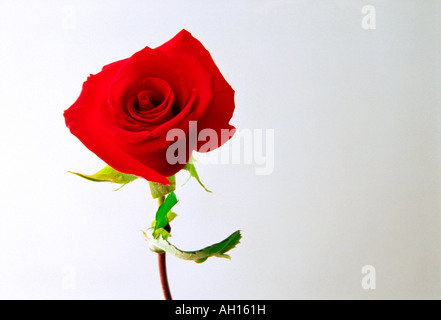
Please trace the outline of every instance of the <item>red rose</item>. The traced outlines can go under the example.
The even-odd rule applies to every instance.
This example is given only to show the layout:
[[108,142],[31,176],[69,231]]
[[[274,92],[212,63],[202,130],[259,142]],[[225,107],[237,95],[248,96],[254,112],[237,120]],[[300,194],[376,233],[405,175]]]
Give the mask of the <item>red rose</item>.
[[166,139],[167,133],[172,129],[179,129],[186,134],[177,139],[184,139],[189,151],[186,155],[187,162],[192,151],[201,149],[201,142],[191,144],[186,137],[190,134],[190,121],[197,121],[197,134],[204,129],[213,129],[217,134],[217,141],[211,141],[211,149],[219,147],[232,136],[222,137],[220,130],[227,129],[234,134],[234,127],[228,125],[234,110],[234,91],[221,74],[209,53],[200,42],[184,29],[175,37],[159,47],[154,49],[147,47],[127,59],[115,62],[104,67],[101,72],[88,78],[77,101],[64,113],[67,127],[87,147],[110,166],[121,172],[138,176],[154,182],[170,184],[166,178],[175,174],[185,166],[183,162],[172,164],[166,158],[167,149],[173,142]]

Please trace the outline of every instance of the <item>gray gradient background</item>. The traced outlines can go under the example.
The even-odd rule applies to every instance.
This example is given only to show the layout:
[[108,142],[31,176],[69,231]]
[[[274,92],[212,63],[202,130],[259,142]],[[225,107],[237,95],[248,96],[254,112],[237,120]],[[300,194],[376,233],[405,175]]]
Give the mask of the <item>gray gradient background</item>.
[[[162,299],[155,255],[149,252],[140,231],[153,221],[156,203],[149,196],[146,181],[138,181],[114,193],[115,185],[91,183],[66,173],[70,170],[93,174],[104,165],[65,128],[62,112],[75,101],[88,74],[98,72],[104,64],[127,57],[146,46],[158,46],[185,27],[205,45],[236,92],[237,109],[231,122],[239,129],[275,129],[275,169],[270,176],[256,176],[254,165],[199,165],[200,176],[214,194],[206,194],[194,180],[178,190],[177,220],[173,223],[173,243],[185,249],[196,249],[220,240],[238,228],[244,231],[242,244],[231,253],[233,260],[213,259],[201,265],[169,257],[169,279],[175,299],[441,299],[440,190],[440,54],[440,1],[316,1],[129,1],[0,1],[0,151],[0,298],[63,299]],[[362,6],[372,4],[377,10],[377,29],[362,30]],[[376,269],[376,290],[362,290],[362,266],[373,265]],[[179,174],[178,179],[183,183],[188,175]],[[68,286],[72,278],[76,287]]]

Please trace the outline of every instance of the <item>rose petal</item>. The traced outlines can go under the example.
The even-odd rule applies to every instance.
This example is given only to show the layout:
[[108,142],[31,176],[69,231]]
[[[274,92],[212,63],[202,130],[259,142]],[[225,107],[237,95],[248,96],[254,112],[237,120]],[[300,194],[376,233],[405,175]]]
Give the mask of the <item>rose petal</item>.
[[[216,94],[211,106],[210,112],[206,114],[203,118],[198,121],[198,131],[205,129],[211,129],[215,131],[217,135],[218,139],[216,149],[222,145],[229,140],[236,131],[233,126],[229,125],[229,121],[234,110],[234,92],[228,91],[224,92],[220,92]],[[206,143],[198,141],[198,146],[197,150],[199,151],[200,147]],[[226,135],[222,136],[222,129],[226,134],[229,129],[231,135],[227,136]]]
[[166,177],[153,169],[137,160],[116,144],[112,133],[115,129],[114,125],[110,120],[112,117],[107,102],[108,84],[115,74],[124,63],[124,60],[107,66],[99,73],[90,77],[83,85],[83,89],[80,96],[77,100],[64,114],[67,126],[74,135],[77,136],[84,145],[114,169],[127,174],[131,174],[142,177],[150,181],[153,181],[168,185],[169,181]]
[[198,96],[197,101],[192,109],[192,116],[195,120],[201,118],[205,113],[209,112],[212,100],[214,96],[214,79],[207,68],[206,68],[197,60],[194,57],[187,54],[178,53],[171,56],[179,65],[186,83],[189,88],[197,89]]
[[[115,78],[116,82],[125,77],[132,85],[136,85],[136,82],[149,77],[162,79],[168,83],[174,93],[176,101],[180,105],[184,105],[188,99],[191,88],[186,87],[184,80],[179,72],[179,68],[173,60],[167,55],[160,51],[156,51],[148,47],[146,47],[129,58],[125,64],[120,69]],[[122,95],[124,95],[124,89],[120,90],[117,86],[112,86],[112,90],[109,92],[111,97],[109,101],[115,102]],[[124,88],[129,87],[122,82]]]
[[[221,139],[221,129],[232,130],[235,128],[229,124],[235,108],[234,97],[234,91],[225,79],[214,62],[210,54],[200,42],[196,39],[186,30],[183,30],[169,41],[158,47],[154,50],[160,50],[167,54],[172,56],[181,53],[193,56],[197,60],[207,68],[214,79],[214,99],[208,108],[195,115],[198,120],[198,131],[207,128],[215,130],[218,135],[218,143],[217,147],[219,147],[229,139]],[[198,150],[204,142],[198,144]]]
[[186,29],[180,31],[176,36],[159,47],[155,48],[169,55],[172,55],[178,53],[182,53],[187,54],[192,56],[206,67],[214,78],[214,85],[216,89],[215,92],[219,91],[232,90],[231,86],[228,83],[223,76],[214,62],[210,54],[202,44],[202,43],[191,35]]

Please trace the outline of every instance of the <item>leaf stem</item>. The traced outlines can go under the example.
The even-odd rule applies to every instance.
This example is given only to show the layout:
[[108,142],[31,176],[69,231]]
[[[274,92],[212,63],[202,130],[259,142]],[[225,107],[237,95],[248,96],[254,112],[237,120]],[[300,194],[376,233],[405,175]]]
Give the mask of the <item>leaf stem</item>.
[[[163,253],[158,253],[158,263],[160,279],[164,296],[165,300],[172,300],[171,292],[169,286],[167,274],[166,263],[166,254],[165,252]],[[164,203],[166,197],[162,196],[158,198],[158,204],[159,206]]]

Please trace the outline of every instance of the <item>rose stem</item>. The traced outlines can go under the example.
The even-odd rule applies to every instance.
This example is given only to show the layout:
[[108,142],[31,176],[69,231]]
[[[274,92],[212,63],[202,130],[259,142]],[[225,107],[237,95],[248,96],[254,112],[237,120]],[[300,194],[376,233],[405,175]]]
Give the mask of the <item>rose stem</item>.
[[[165,252],[163,253],[158,253],[158,262],[160,278],[163,292],[165,300],[172,300],[172,298],[168,282],[167,272],[166,265],[166,254]],[[165,197],[160,197],[158,200],[158,205],[160,205],[165,202]],[[170,229],[169,225],[168,224],[165,228],[166,229]]]
[[169,286],[167,277],[166,264],[166,252],[158,254],[158,262],[162,287],[165,300],[172,300],[171,294]]

